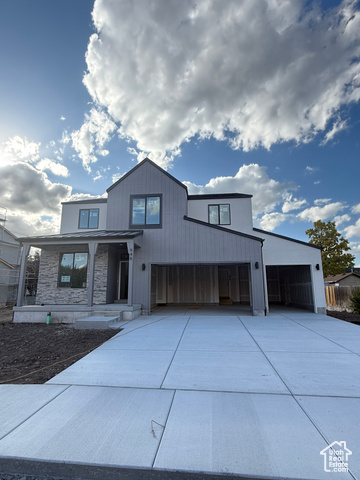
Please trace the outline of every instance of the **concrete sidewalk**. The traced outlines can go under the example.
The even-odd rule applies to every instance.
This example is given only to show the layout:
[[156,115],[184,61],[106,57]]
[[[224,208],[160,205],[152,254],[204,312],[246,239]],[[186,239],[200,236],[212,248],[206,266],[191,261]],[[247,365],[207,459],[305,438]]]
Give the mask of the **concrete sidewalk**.
[[[62,465],[149,469],[153,472],[168,471],[201,472],[271,478],[326,479],[360,478],[360,327],[325,316],[308,313],[289,313],[258,317],[236,315],[233,309],[209,315],[204,310],[170,315],[161,314],[139,318],[127,324],[124,330],[100,347],[43,385],[0,385],[0,463],[14,458]],[[348,457],[350,472],[326,472],[323,465],[328,456],[319,453],[335,441],[344,441],[351,452]]]

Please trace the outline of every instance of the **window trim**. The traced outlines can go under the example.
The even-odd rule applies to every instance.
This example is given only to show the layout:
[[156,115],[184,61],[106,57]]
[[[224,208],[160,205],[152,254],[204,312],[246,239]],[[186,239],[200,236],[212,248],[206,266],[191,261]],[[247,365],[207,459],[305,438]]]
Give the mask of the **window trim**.
[[[99,214],[100,216],[99,208],[90,208],[86,209],[81,209],[79,210],[78,229],[90,229],[90,230],[99,228]],[[97,226],[95,227],[88,227],[90,226],[85,227],[81,227],[80,225],[81,217],[81,212],[83,211],[87,211],[89,212],[88,219],[88,224],[89,226],[90,216],[90,211],[92,210],[97,211]]]
[[[231,225],[231,213],[230,204],[228,203],[223,203],[219,204],[208,204],[208,223],[212,225]],[[220,218],[220,206],[228,206],[229,212],[229,222],[227,223],[221,223]],[[218,211],[218,223],[214,223],[210,222],[210,207],[217,207]]]
[[[57,287],[59,288],[80,289],[86,289],[88,285],[87,283],[88,277],[89,252],[80,251],[82,252],[68,251],[70,252],[60,252],[59,262],[58,275],[58,283]],[[61,266],[62,260],[64,255],[69,255],[69,254],[73,255],[73,259],[72,270],[74,269],[75,255],[78,254],[86,254],[87,258],[86,269],[86,275],[85,286],[72,286],[70,281],[70,285],[61,285],[61,283],[67,283],[65,282],[61,282]]]
[[[136,228],[147,229],[162,228],[162,193],[155,193],[153,194],[134,194],[130,195],[129,221],[129,228]],[[147,199],[152,197],[157,197],[160,199],[159,224],[146,224],[148,223],[140,224],[132,224],[133,203],[133,199],[145,198],[145,223],[146,221],[146,213],[147,203]]]

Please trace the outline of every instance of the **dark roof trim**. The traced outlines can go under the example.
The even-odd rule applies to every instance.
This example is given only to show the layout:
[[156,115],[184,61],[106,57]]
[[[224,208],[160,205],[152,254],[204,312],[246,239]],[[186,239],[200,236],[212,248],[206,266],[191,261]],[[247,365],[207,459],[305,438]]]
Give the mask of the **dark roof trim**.
[[306,246],[322,250],[322,248],[316,245],[312,244],[302,241],[288,237],[282,235],[276,234],[272,232],[265,231],[257,228],[253,228],[253,230],[262,234],[264,234],[272,236],[286,240]]
[[107,189],[107,192],[111,191],[111,190],[119,184],[126,178],[130,175],[137,169],[141,167],[144,163],[149,163],[154,167],[158,169],[161,172],[166,175],[172,180],[182,187],[187,191],[187,187],[181,182],[173,176],[159,166],[148,158],[147,157],[139,163],[137,165],[124,175],[116,182]]
[[100,198],[96,198],[87,200],[83,200],[73,201],[64,202],[60,203],[63,205],[76,204],[83,204],[102,203],[107,203],[107,198],[101,197]]
[[243,237],[258,241],[262,242],[263,244],[264,239],[244,233],[230,229],[211,224],[207,222],[202,221],[190,217],[184,216],[184,220],[199,224],[208,227],[219,230],[223,232],[237,235]]
[[6,228],[4,226],[0,226],[0,228],[14,239],[14,240],[19,241],[19,238],[17,237],[11,232]]
[[31,242],[35,242],[40,243],[44,241],[52,241],[57,242],[63,240],[83,240],[85,241],[89,239],[112,239],[116,238],[127,239],[131,239],[143,234],[143,230],[102,230],[98,231],[78,232],[61,234],[51,235],[47,235],[31,237],[24,237],[20,240],[27,243]]
[[220,194],[204,194],[188,195],[188,200],[198,200],[213,199],[217,199],[238,198],[252,198],[253,195],[237,193],[222,193]]
[[15,269],[15,267],[4,260],[0,258],[0,262],[2,263],[9,268],[13,270]]

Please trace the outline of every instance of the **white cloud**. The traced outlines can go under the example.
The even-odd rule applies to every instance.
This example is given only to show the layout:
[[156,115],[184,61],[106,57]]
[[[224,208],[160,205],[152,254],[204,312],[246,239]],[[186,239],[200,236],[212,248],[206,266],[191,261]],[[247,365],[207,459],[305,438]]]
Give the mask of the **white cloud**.
[[285,183],[281,183],[268,177],[266,167],[255,164],[249,164],[241,167],[235,176],[219,177],[213,178],[204,186],[194,184],[187,181],[183,182],[188,188],[190,194],[214,193],[244,193],[253,195],[252,203],[254,216],[264,213],[268,213],[274,210],[275,206],[283,202],[284,199],[289,197],[289,190],[296,190],[297,186],[293,182]]
[[297,218],[304,221],[309,221],[314,222],[318,220],[325,220],[329,218],[333,217],[343,210],[347,206],[341,202],[335,202],[331,203],[321,206],[314,206],[306,209],[301,212],[297,215]]
[[26,161],[32,163],[39,159],[39,153],[40,143],[32,142],[29,141],[25,138],[19,136],[15,136],[10,138],[5,142],[1,144],[0,154],[1,156],[1,160],[0,165],[7,165]]
[[360,203],[352,207],[351,212],[356,214],[359,213],[360,213]]
[[330,141],[335,137],[337,133],[343,130],[347,127],[347,122],[348,121],[344,120],[343,121],[339,119],[340,120],[335,121],[333,125],[332,129],[327,132],[324,139],[321,144],[324,145]]
[[298,200],[291,195],[286,199],[282,207],[282,211],[283,213],[287,213],[291,211],[300,209],[303,206],[307,203],[305,199]]
[[54,175],[66,177],[69,176],[69,171],[67,167],[61,164],[47,158],[44,158],[37,163],[36,166],[37,169],[43,171],[47,170],[52,172]]
[[[308,142],[319,132],[324,132],[328,141],[345,125],[339,114],[341,107],[360,100],[359,78],[360,74],[359,58],[360,52],[360,14],[355,2],[344,0],[339,6],[322,13],[316,2],[267,0],[259,2],[252,0],[204,0],[200,2],[157,0],[95,0],[93,18],[97,32],[90,37],[86,58],[88,69],[83,81],[94,100],[108,110],[113,119],[121,124],[120,136],[136,141],[138,150],[165,166],[179,153],[182,144],[197,135],[201,138],[227,139],[233,148],[247,151],[262,146],[269,149],[274,143],[287,141]],[[83,131],[80,139],[73,139],[86,167],[94,160],[90,143]]]
[[348,214],[343,214],[345,215],[335,216],[334,219],[335,222],[337,227],[344,223],[348,222],[352,219],[351,218]]
[[318,168],[316,167],[306,166],[305,171],[308,174],[312,174],[318,170]]
[[283,213],[275,212],[271,212],[273,213],[268,213],[264,215],[256,222],[260,227],[260,228],[268,231],[272,231],[282,223],[287,220],[289,216]]
[[[72,132],[71,136],[73,148],[77,151],[85,169],[89,172],[91,171],[91,164],[96,162],[97,160],[96,154],[103,156],[106,151],[101,148],[111,139],[112,135],[116,129],[116,125],[105,112],[95,108],[92,108],[89,113],[85,115],[85,122],[79,130]],[[64,144],[67,138],[65,135],[64,140]]]
[[[55,233],[58,227],[60,215],[61,202],[67,200],[71,192],[71,187],[67,185],[51,182],[47,177],[45,173],[38,170],[28,163],[23,163],[19,162],[15,168],[11,165],[7,165],[0,167],[0,205],[7,208],[7,228],[17,234],[24,235],[36,235],[42,233]],[[49,216],[51,220],[44,221],[42,217]]]
[[317,206],[319,206],[327,204],[333,199],[329,198],[321,198],[323,199],[318,199],[314,200],[314,204]]
[[66,117],[62,116],[60,118],[61,121],[65,121],[66,119]]
[[345,237],[349,238],[354,237],[360,237],[360,218],[359,218],[354,225],[351,225],[347,227],[343,230],[345,235]]

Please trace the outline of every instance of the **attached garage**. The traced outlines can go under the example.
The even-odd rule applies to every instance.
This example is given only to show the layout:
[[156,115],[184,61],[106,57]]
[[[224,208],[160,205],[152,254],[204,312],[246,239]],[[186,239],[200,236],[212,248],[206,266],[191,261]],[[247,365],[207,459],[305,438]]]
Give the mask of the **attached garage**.
[[314,303],[311,273],[311,265],[276,265],[274,266],[266,266],[267,289],[269,306],[271,310],[271,305],[282,305],[298,307],[314,311]]
[[151,304],[153,308],[159,305],[182,305],[187,304],[210,305],[224,305],[241,304],[250,306],[251,302],[250,273],[250,268],[249,264],[219,264],[217,265],[201,264],[160,265],[156,264],[151,266]]

